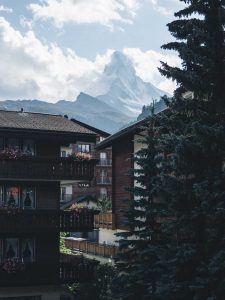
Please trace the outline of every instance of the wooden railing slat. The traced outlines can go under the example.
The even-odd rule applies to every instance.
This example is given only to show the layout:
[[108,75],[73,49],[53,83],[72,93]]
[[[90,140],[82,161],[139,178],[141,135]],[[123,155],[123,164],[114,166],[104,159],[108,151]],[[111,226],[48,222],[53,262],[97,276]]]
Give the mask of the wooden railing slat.
[[16,211],[10,210],[6,211],[4,210],[0,211],[0,233],[11,232],[32,232],[59,231],[63,232],[70,231],[68,232],[77,231],[89,231],[93,230],[94,226],[94,212],[77,212],[69,211],[47,210],[26,210]]

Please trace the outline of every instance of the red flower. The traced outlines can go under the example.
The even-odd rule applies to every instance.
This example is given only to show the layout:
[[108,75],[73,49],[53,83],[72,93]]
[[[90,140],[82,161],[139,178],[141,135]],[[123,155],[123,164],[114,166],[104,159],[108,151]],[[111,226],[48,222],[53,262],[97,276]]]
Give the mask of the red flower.
[[15,273],[23,270],[24,268],[24,264],[20,259],[16,258],[7,258],[6,260],[5,258],[2,264],[2,269],[8,273],[9,274]]

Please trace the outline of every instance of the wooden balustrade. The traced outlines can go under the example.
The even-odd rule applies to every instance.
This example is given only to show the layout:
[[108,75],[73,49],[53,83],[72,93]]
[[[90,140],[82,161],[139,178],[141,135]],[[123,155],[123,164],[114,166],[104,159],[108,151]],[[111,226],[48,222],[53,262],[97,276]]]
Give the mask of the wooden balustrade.
[[36,262],[24,265],[23,268],[12,273],[9,273],[3,270],[1,263],[0,265],[0,286],[24,286],[44,284],[61,284],[83,282],[89,282],[93,276],[96,266],[96,262],[92,262],[84,260],[78,259],[75,264],[71,254],[72,264],[70,261],[64,262],[64,261],[57,263],[50,263],[46,262],[45,264]]
[[89,231],[93,230],[94,226],[94,213],[86,211],[86,212],[61,211],[53,210],[25,210],[17,211],[9,210],[0,211],[0,233],[4,233],[35,232],[46,232],[53,231],[57,232],[76,231]]
[[115,246],[112,245],[100,244],[94,242],[86,241],[82,241],[74,239],[69,238],[65,238],[65,246],[70,249],[75,250],[89,254],[95,255],[112,258],[119,253],[119,248]]
[[100,213],[94,217],[95,227],[97,230],[98,228],[113,229],[111,230],[115,229],[115,214],[108,212],[106,213]]
[[1,287],[6,286],[26,286],[38,284],[55,283],[59,281],[59,268],[60,267],[55,264],[51,264],[47,263],[46,264],[40,263],[32,263],[22,266],[24,267],[20,270],[16,270],[12,273],[9,273],[4,270],[3,269],[1,264],[0,269],[0,285]]
[[82,256],[67,254],[62,254],[61,252],[60,257],[60,283],[64,283],[85,282],[90,281],[93,276],[94,272],[95,269],[99,262],[88,259],[87,259]]
[[94,167],[96,160],[92,159],[90,160],[78,161],[66,158],[57,158],[35,157],[21,157],[16,159],[0,158],[0,179],[20,179],[53,180],[89,180],[93,178],[94,174]]

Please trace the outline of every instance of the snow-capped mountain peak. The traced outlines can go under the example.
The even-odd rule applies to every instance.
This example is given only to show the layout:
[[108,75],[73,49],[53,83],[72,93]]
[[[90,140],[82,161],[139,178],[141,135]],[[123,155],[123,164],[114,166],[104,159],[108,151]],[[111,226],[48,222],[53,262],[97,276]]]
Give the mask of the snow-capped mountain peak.
[[150,83],[145,82],[139,77],[137,75],[133,64],[129,57],[118,51],[116,51],[112,54],[110,62],[106,65],[103,73],[99,81],[99,85],[106,87],[103,94],[96,96],[102,100],[106,103],[113,107],[115,107],[127,115],[133,116],[137,116],[141,112],[143,105],[149,105],[153,100],[159,100],[162,95],[167,94],[160,90]]
[[126,79],[127,77],[136,76],[136,72],[133,65],[131,60],[124,54],[122,52],[116,51],[112,54],[110,63],[106,65],[104,71],[103,75],[111,77],[117,77]]

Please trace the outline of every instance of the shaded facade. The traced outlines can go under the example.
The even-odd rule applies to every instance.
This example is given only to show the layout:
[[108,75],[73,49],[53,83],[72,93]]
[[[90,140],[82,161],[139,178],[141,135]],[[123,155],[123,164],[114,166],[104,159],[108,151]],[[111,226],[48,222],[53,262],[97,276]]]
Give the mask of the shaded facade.
[[18,297],[29,297],[36,300],[55,299],[60,299],[59,286],[63,283],[69,283],[84,280],[86,275],[90,274],[90,270],[86,270],[73,262],[64,261],[60,255],[59,248],[59,232],[76,231],[89,231],[93,229],[94,217],[92,213],[76,213],[60,210],[60,185],[64,182],[82,182],[91,181],[94,177],[96,160],[94,158],[80,161],[75,158],[61,157],[61,148],[78,141],[86,143],[93,143],[96,139],[96,133],[61,116],[34,113],[20,112],[0,111],[0,263],[0,299],[21,299]]

